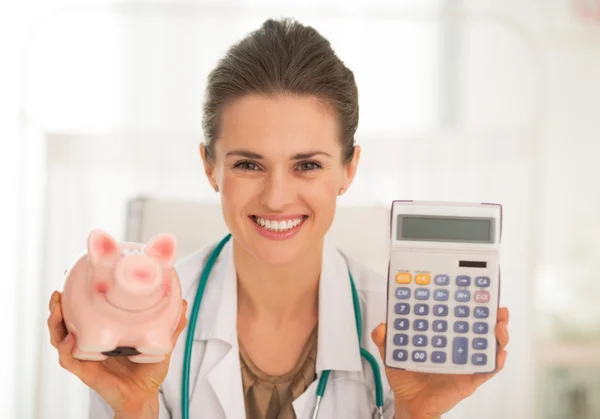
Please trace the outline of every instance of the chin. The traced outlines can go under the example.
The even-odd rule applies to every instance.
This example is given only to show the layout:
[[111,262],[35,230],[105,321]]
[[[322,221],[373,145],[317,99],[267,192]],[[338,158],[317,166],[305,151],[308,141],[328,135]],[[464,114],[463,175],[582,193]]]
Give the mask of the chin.
[[253,255],[262,262],[270,266],[284,266],[292,264],[300,258],[304,253],[295,246],[280,246],[276,247],[268,246],[262,246],[261,243],[256,243],[251,250]]

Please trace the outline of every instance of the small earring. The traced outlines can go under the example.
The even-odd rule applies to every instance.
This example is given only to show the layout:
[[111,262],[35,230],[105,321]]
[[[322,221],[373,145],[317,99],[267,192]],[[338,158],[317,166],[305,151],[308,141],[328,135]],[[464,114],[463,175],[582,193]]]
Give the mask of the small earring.
[[340,188],[339,193],[338,191],[338,196],[341,196],[344,192],[344,188]]

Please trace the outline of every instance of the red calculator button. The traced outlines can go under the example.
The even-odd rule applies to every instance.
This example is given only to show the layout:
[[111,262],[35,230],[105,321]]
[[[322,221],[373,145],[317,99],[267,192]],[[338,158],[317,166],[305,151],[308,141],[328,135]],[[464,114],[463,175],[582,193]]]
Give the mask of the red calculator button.
[[490,300],[490,293],[487,291],[477,291],[474,296],[475,302],[480,303],[488,303]]

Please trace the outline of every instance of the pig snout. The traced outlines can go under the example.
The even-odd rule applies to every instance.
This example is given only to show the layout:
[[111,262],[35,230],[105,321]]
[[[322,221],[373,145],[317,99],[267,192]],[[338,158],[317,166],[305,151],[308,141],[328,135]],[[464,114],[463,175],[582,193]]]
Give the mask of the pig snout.
[[142,265],[138,264],[128,264],[126,263],[122,270],[115,278],[115,285],[125,291],[133,294],[142,295],[148,294],[155,290],[160,284],[160,273],[156,266],[149,264]]
[[125,278],[125,279],[130,281],[140,286],[151,286],[155,281],[157,277],[155,270],[148,266],[149,267],[134,267]]
[[151,308],[157,304],[165,297],[163,276],[162,271],[158,265],[146,257],[136,255],[127,257],[121,260],[115,268],[114,285],[107,291],[106,296],[113,304],[125,310],[134,311],[140,311]]

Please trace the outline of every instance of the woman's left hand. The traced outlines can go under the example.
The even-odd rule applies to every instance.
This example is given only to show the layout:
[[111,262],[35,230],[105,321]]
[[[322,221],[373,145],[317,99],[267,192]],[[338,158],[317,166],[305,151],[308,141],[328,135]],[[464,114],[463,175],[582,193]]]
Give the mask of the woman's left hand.
[[[446,413],[462,400],[468,397],[480,386],[501,371],[505,364],[507,353],[504,349],[508,343],[509,339],[508,329],[509,313],[508,308],[499,308],[498,317],[495,331],[498,347],[497,366],[496,371],[488,374],[466,375],[453,375],[412,372],[390,368],[386,368],[387,379],[394,394],[394,400],[397,414],[403,413],[404,417],[411,419],[429,419],[440,418],[442,414]],[[372,339],[379,349],[382,359],[384,358],[384,351],[386,331],[386,324],[381,324],[372,332]]]

